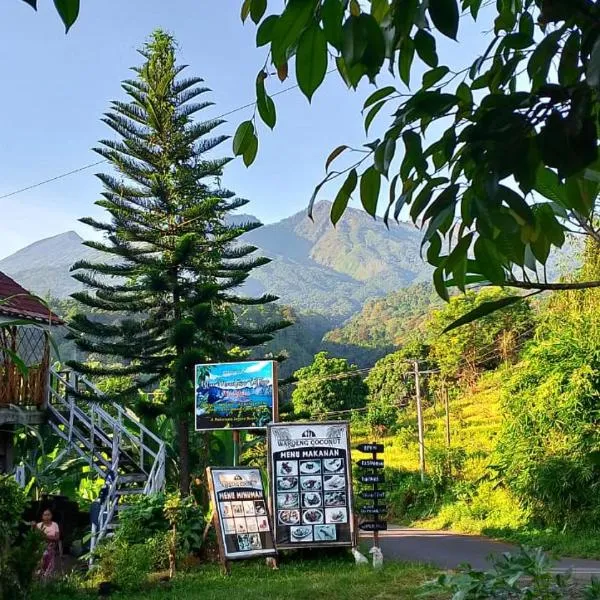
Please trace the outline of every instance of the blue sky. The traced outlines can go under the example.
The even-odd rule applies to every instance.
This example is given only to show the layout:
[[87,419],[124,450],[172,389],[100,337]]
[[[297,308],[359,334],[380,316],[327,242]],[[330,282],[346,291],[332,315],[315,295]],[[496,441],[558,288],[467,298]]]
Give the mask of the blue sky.
[[[189,73],[203,77],[211,90],[215,106],[201,113],[203,118],[212,118],[254,100],[254,79],[265,58],[264,49],[255,49],[253,23],[242,26],[239,16],[240,0],[83,0],[80,18],[67,36],[50,0],[40,0],[38,14],[20,0],[4,0],[0,5],[2,95],[0,99],[0,196],[98,160],[91,149],[99,139],[113,135],[99,119],[111,100],[123,97],[119,81],[130,76],[129,67],[140,63],[136,50],[155,27],[162,27],[174,34],[180,45],[180,61],[190,65]],[[371,86],[364,85],[357,93],[348,92],[336,74],[330,75],[310,106],[297,89],[277,97],[278,123],[274,132],[262,131],[258,161],[248,170],[238,160],[225,171],[224,185],[252,201],[246,210],[266,222],[276,221],[305,208],[315,185],[323,175],[323,163],[331,149],[342,143],[360,145],[365,141],[360,110]],[[97,167],[0,201],[1,220],[0,258],[35,240],[73,229],[88,237],[91,232],[77,222],[77,217],[102,214],[93,204],[102,188],[94,175]],[[440,54],[452,53],[453,63],[464,67],[488,40],[465,18],[465,43],[444,42]],[[238,123],[251,115],[252,108],[232,115],[219,133],[233,134]],[[273,93],[291,84],[273,81],[269,90]],[[221,146],[223,156],[231,153],[230,141]]]
[[272,362],[268,361],[250,361],[252,362],[231,363],[216,365],[200,365],[198,367],[209,366],[210,370],[209,382],[213,383],[217,382],[226,383],[233,382],[248,378],[255,378],[272,379],[273,373],[273,369]]

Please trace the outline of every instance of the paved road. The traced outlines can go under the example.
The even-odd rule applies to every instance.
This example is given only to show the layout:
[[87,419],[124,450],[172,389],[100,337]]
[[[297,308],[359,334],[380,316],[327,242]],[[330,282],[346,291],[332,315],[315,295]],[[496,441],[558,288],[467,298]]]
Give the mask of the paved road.
[[[431,563],[444,569],[454,569],[462,563],[468,563],[475,569],[486,569],[489,565],[488,557],[492,554],[497,554],[508,551],[513,552],[518,549],[514,546],[479,536],[462,535],[450,532],[424,530],[391,526],[389,530],[380,533],[380,546],[385,558],[393,558],[401,560]],[[556,564],[556,570],[572,570],[573,575],[589,576],[591,575],[600,576],[600,561],[595,560],[575,559],[564,558]],[[361,538],[366,542],[373,534],[361,534]]]

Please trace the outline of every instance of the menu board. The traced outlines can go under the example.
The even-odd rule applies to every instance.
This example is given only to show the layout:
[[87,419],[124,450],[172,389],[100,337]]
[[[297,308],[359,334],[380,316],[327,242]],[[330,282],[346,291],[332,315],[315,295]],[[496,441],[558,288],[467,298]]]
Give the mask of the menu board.
[[209,484],[218,524],[218,536],[220,536],[220,546],[224,560],[251,558],[256,556],[276,554],[265,498],[261,474],[258,469],[238,467],[226,468],[215,468],[209,467],[207,471]]
[[288,423],[272,424],[268,426],[269,452],[274,521],[275,542],[278,548],[296,548],[306,546],[352,546],[354,537],[350,461],[349,428],[348,422],[325,422],[321,423]]

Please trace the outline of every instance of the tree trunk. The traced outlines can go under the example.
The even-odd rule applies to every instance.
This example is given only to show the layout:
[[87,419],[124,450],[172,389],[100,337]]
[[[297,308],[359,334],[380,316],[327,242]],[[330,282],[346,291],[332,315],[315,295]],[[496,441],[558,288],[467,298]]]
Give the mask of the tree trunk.
[[187,418],[184,416],[180,416],[177,421],[179,451],[180,455],[180,478],[179,487],[181,494],[185,497],[189,495],[190,491],[190,460],[189,437],[189,424]]

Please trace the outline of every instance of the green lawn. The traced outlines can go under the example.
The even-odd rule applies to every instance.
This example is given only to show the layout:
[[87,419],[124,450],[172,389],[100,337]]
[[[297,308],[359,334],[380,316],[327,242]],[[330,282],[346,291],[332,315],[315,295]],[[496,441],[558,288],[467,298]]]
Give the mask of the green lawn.
[[[178,577],[171,582],[154,585],[145,590],[133,593],[116,593],[110,597],[119,600],[276,600],[293,599],[356,600],[415,599],[422,583],[435,577],[436,572],[432,568],[416,564],[386,562],[382,570],[376,571],[369,565],[357,567],[346,558],[298,560],[289,559],[281,565],[278,571],[269,570],[263,562],[252,562],[236,563],[232,565],[231,577],[222,576],[218,566],[208,565]],[[87,594],[75,595],[70,593],[62,595],[56,590],[52,590],[52,600],[98,597],[94,589]],[[40,600],[47,597],[42,590],[42,595],[37,594],[33,600]]]

